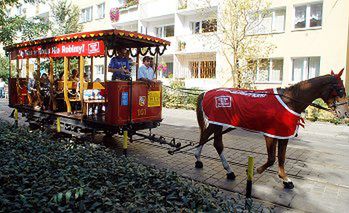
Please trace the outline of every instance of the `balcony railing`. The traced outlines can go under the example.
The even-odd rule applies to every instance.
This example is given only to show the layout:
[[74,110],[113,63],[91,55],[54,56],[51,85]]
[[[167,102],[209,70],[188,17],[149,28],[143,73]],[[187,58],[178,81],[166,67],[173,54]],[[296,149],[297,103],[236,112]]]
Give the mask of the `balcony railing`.
[[193,10],[201,8],[205,8],[214,7],[218,5],[219,0],[178,0],[177,7],[178,10],[184,10],[186,9]]
[[127,9],[128,8],[139,4],[139,0],[126,0],[124,5],[118,9],[122,9],[120,10],[124,9]]
[[[181,36],[177,36],[176,49],[179,52],[185,53],[206,52],[212,52],[217,51],[217,43],[219,43],[219,41],[217,37],[214,33],[208,33],[206,34],[196,34]],[[171,45],[172,47],[172,42]]]

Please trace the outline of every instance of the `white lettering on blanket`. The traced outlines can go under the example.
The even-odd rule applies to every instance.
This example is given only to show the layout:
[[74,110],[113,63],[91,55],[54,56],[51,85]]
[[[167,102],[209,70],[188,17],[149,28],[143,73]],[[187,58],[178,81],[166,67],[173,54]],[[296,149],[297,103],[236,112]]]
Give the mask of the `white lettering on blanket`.
[[216,107],[217,108],[230,108],[231,106],[231,97],[229,96],[217,96],[219,97],[215,97]]
[[242,95],[245,96],[249,96],[255,98],[263,98],[267,96],[267,94],[265,93],[258,93],[246,91],[236,90],[223,89],[220,89],[216,91],[224,91],[228,92],[232,94]]

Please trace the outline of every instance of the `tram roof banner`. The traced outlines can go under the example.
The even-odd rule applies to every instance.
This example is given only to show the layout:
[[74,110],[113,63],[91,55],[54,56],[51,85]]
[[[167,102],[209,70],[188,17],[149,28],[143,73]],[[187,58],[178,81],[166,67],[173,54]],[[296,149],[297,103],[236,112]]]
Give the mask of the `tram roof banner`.
[[104,55],[105,51],[105,46],[103,41],[99,40],[86,40],[84,41],[79,41],[51,44],[20,48],[15,50],[11,52],[11,59],[35,58],[56,57],[61,57],[84,56],[100,56]]

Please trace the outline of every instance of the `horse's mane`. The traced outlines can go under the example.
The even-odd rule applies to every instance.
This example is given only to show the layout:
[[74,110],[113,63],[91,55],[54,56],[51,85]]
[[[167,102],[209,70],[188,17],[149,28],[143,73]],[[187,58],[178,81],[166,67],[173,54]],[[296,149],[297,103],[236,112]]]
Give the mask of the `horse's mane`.
[[285,88],[285,90],[295,95],[297,95],[303,90],[315,85],[317,85],[321,88],[322,86],[327,84],[331,82],[331,75],[323,75],[325,76],[321,76],[306,80],[300,82],[296,84],[289,87]]

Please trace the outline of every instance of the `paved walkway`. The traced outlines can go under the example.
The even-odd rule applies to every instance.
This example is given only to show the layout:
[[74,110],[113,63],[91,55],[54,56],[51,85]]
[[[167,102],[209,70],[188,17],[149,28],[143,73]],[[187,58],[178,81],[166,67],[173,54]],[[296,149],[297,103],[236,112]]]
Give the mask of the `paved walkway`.
[[[308,121],[304,129],[300,129],[298,137],[290,141],[287,152],[286,166],[286,170],[296,186],[294,190],[285,190],[277,177],[277,163],[269,170],[261,175],[255,175],[253,190],[253,196],[257,198],[300,210],[315,212],[347,212],[349,208],[349,154],[349,127],[345,125],[335,125],[327,123],[317,122],[313,123]],[[203,158],[204,164],[204,168],[201,172],[192,168],[195,161],[193,156],[188,159],[189,163],[188,167],[181,164],[183,168],[178,171],[201,180],[214,184],[223,188],[239,192],[244,193],[246,179],[245,174],[248,156],[254,156],[256,167],[264,163],[267,159],[265,146],[263,139],[260,135],[240,130],[235,130],[224,137],[225,149],[226,155],[232,166],[234,171],[238,176],[234,182],[225,181],[225,173],[219,161],[217,154],[212,146],[206,146],[203,152],[207,159]],[[198,139],[198,130],[195,118],[195,112],[183,110],[174,110],[164,109],[164,124],[169,125],[158,129],[159,134],[166,132],[172,131],[176,137],[183,137],[189,139]],[[194,175],[201,173],[197,177]]]
[[[290,208],[296,211],[321,212],[347,212],[349,208],[349,154],[349,127],[344,125],[335,126],[331,124],[318,122],[314,123],[306,122],[306,128],[299,131],[299,136],[289,142],[286,159],[286,170],[296,186],[293,190],[285,190],[277,177],[277,163],[261,175],[255,175],[253,187],[253,197],[274,204]],[[248,156],[254,156],[256,168],[264,163],[267,158],[264,140],[260,135],[240,130],[236,130],[224,135],[225,153],[237,177],[235,181],[226,180],[226,174],[211,141],[204,149],[202,158],[204,165],[203,169],[194,169],[195,159],[191,151],[186,151],[173,155],[169,155],[166,148],[149,142],[141,143],[136,142],[129,145],[129,154],[144,163],[161,168],[165,168],[175,171],[181,175],[231,191],[245,194],[247,160]],[[195,111],[163,109],[164,122],[153,133],[165,136],[172,136],[183,139],[197,141],[199,136],[199,131],[196,124]],[[5,116],[4,107],[0,104],[0,116]],[[286,209],[275,207],[280,212]]]

